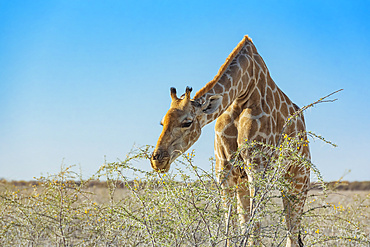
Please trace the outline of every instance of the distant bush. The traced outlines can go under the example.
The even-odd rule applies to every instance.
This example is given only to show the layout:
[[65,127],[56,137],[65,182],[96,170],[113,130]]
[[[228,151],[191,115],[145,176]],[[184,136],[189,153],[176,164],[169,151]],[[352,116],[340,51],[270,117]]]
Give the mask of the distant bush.
[[[352,182],[346,181],[333,181],[329,182],[325,182],[325,185],[326,187],[332,189],[330,190],[343,191],[370,191],[370,181],[356,181]],[[314,190],[322,190],[321,183],[312,183],[311,185],[311,189]]]
[[370,189],[370,181],[364,181],[358,182],[360,181],[350,182],[346,181],[343,181],[339,182],[332,182],[328,183],[328,186],[332,186],[337,190],[343,190],[360,191],[369,191]]

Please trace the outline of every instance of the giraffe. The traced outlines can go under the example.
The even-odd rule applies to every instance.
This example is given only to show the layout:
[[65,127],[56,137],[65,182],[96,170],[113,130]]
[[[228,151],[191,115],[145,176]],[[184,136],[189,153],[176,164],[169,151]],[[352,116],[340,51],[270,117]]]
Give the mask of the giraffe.
[[[150,159],[152,168],[159,172],[167,172],[172,162],[195,143],[201,135],[201,129],[206,125],[215,120],[215,142],[214,147],[216,162],[215,168],[218,175],[217,179],[221,182],[225,195],[230,196],[228,188],[238,184],[245,180],[253,181],[253,169],[259,169],[267,164],[266,159],[251,160],[247,150],[240,154],[242,161],[247,164],[258,162],[260,168],[246,169],[237,169],[231,165],[230,161],[237,150],[247,140],[254,140],[276,146],[287,118],[298,111],[299,109],[278,87],[272,79],[264,62],[250,38],[246,35],[231,53],[219,70],[216,76],[195,94],[191,100],[191,88],[187,87],[184,95],[178,98],[175,87],[170,89],[171,101],[170,108],[160,123],[163,128],[153,153]],[[299,235],[300,219],[307,195],[310,178],[310,169],[302,165],[292,164],[288,169],[286,177],[294,181],[293,189],[288,192],[290,196],[294,196],[298,200],[294,203],[283,197],[283,201],[288,234],[286,246],[303,246]],[[253,195],[255,188],[242,187],[236,191],[237,205],[237,210],[241,227],[247,222],[250,216],[247,212],[251,210],[252,201],[248,195]],[[301,112],[284,131],[289,136],[296,136],[300,133],[305,133],[305,124],[303,114]],[[310,161],[310,154],[308,145],[303,145],[300,152]],[[222,170],[230,170],[228,176],[223,175]],[[226,207],[230,204],[225,200]]]

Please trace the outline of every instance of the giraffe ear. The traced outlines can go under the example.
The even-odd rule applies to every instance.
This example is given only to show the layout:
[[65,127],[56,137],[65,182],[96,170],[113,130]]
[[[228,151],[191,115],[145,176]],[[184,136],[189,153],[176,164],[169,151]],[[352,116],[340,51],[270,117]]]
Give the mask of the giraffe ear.
[[207,114],[211,114],[215,112],[218,109],[222,102],[222,96],[218,95],[213,95],[203,104],[202,104],[201,108],[203,112]]

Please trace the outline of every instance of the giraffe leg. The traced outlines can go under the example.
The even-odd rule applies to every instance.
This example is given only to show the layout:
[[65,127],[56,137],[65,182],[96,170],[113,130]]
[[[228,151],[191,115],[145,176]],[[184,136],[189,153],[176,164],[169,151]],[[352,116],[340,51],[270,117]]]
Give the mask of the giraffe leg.
[[[223,198],[223,204],[225,211],[225,223],[227,239],[227,246],[230,246],[230,239],[234,232],[236,228],[236,218],[234,217],[235,205],[234,201],[235,199],[235,191],[233,188],[236,184],[233,178],[231,173],[230,168],[226,160],[221,160],[216,157],[216,170],[218,181],[221,185]],[[217,167],[221,167],[223,169],[217,169]],[[224,169],[228,167],[230,169]]]
[[286,179],[291,182],[292,188],[289,192],[283,192],[283,200],[285,215],[286,223],[288,231],[288,235],[286,247],[304,246],[300,238],[300,228],[301,218],[308,192],[310,171],[305,167],[302,166],[289,169],[289,175],[286,176]]
[[[252,205],[253,201],[252,197],[254,193],[254,189],[249,187],[247,184],[247,179],[242,177],[238,179],[237,200],[237,205],[238,213],[241,229],[241,234],[246,234],[249,222],[252,209]],[[247,244],[249,246],[258,246],[259,241],[260,229],[260,223],[255,221],[248,237]],[[242,242],[246,241],[244,239]]]
[[[248,179],[244,179],[238,189],[241,188],[238,191],[238,206],[243,207],[243,213],[239,213],[240,221],[242,225],[242,232],[244,235],[248,235],[247,246],[260,246],[260,221],[253,218],[252,224],[248,226],[249,221],[255,206],[253,199],[255,195],[256,188],[252,184],[246,185],[247,181],[252,183],[253,179],[252,174],[248,174]],[[243,242],[246,240],[244,238]]]
[[242,233],[245,232],[246,228],[246,224],[248,223],[250,216],[250,207],[249,188],[247,184],[247,180],[240,177],[239,176],[237,187],[238,185],[237,192],[237,210],[240,222]]
[[[236,223],[236,218],[232,216],[235,210],[236,212],[235,197],[235,186],[237,183],[237,178],[236,169],[229,162],[232,158],[234,154],[237,150],[236,136],[232,135],[226,135],[225,132],[229,133],[233,133],[236,129],[234,125],[230,124],[229,118],[229,114],[222,114],[217,120],[215,128],[216,135],[215,136],[215,143],[216,171],[218,180],[222,188],[223,198],[225,211],[226,227],[226,232],[228,236],[236,235],[235,232],[237,230]],[[230,239],[228,238],[227,242],[229,247]]]

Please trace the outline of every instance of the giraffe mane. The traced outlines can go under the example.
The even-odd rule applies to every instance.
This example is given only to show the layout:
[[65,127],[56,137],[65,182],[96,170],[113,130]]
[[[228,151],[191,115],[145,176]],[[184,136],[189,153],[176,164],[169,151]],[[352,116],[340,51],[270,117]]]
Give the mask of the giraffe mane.
[[251,38],[247,35],[244,36],[244,37],[229,55],[224,63],[220,68],[218,72],[214,78],[210,81],[202,88],[195,94],[194,99],[197,99],[201,97],[207,92],[214,87],[214,86],[219,80],[227,69],[233,60],[243,47],[244,45],[247,41],[252,42]]

